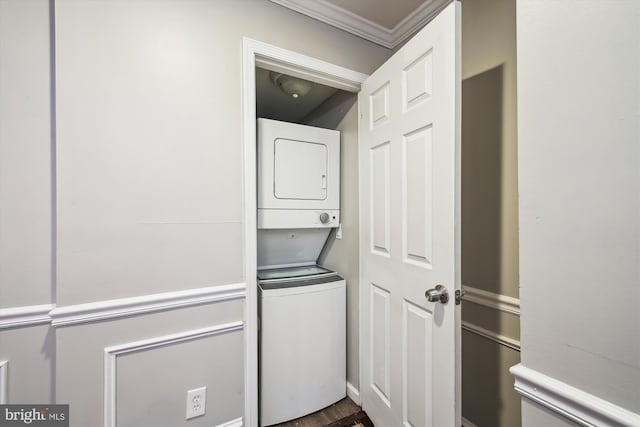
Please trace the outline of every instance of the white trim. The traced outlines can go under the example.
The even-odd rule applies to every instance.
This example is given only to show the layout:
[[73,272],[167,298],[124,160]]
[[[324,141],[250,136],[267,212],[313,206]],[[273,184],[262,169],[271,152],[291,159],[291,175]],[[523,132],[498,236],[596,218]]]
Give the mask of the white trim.
[[63,326],[94,322],[109,319],[136,315],[165,310],[187,307],[197,305],[244,298],[245,294],[245,283],[216,286],[155,294],[95,302],[54,308],[49,314],[53,326]]
[[0,404],[8,404],[8,360],[2,360],[0,363]]
[[357,92],[367,75],[320,60],[245,37],[243,41],[242,70],[242,124],[243,156],[242,160],[243,178],[244,255],[245,263],[244,267],[246,286],[245,315],[245,394],[245,408],[244,421],[246,426],[253,427],[258,425],[258,351],[257,347],[258,335],[256,270],[257,271],[256,165],[256,109],[255,67],[258,65],[271,70],[287,70],[288,75],[303,76],[307,79],[341,89]]
[[38,305],[17,307],[0,309],[0,329],[4,329],[11,328],[31,326],[47,323],[51,321],[49,313],[56,306],[53,304],[44,304],[42,305]]
[[[244,38],[245,46],[248,54],[253,54],[253,59],[245,58],[253,63],[253,67],[260,67],[273,71],[277,71],[339,89],[351,92],[358,92],[362,83],[368,76],[362,73],[352,70],[312,57],[275,46],[260,41]],[[255,87],[255,80],[252,86]]]
[[104,364],[103,368],[104,380],[104,406],[103,410],[104,422],[105,427],[116,427],[116,362],[117,356],[130,353],[193,340],[240,330],[243,328],[243,322],[239,321],[169,335],[152,338],[109,347],[104,348]]
[[229,421],[222,424],[217,425],[216,427],[243,427],[243,419],[244,418],[240,417]]
[[347,382],[346,387],[346,391],[347,395],[352,401],[358,405],[360,405],[361,404],[359,391],[354,385],[349,382]]
[[468,301],[504,312],[519,316],[520,316],[520,299],[483,290],[468,286],[463,286],[463,288],[466,292],[463,298],[463,301]]
[[477,427],[476,425],[464,417],[462,417],[461,422],[462,427]]
[[428,0],[423,3],[392,28],[388,28],[374,22],[325,0],[269,0],[275,3],[355,35],[387,48],[394,48],[435,17],[452,0]]
[[462,321],[462,329],[476,334],[514,350],[519,351],[521,346],[520,341],[494,332],[471,323],[466,321]]
[[515,390],[523,396],[583,426],[596,427],[627,427],[640,426],[640,414],[632,412],[610,402],[529,368],[519,363],[509,369],[515,380]]

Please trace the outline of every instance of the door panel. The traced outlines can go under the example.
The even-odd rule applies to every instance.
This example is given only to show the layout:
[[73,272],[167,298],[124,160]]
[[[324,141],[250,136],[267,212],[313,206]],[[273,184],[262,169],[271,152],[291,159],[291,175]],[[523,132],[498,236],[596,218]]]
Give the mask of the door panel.
[[[364,82],[359,98],[360,122],[361,262],[361,342],[362,362],[360,391],[364,408],[377,426],[447,427],[460,424],[459,395],[459,309],[455,304],[455,290],[460,288],[459,261],[460,52],[459,47],[460,3],[453,2]],[[447,303],[427,301],[425,291],[439,284],[447,287],[450,298]]]

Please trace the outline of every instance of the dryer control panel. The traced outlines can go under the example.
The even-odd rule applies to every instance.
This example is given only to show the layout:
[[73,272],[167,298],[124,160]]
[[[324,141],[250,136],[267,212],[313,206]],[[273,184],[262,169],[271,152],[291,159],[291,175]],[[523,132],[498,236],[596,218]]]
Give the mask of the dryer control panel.
[[261,229],[276,229],[299,228],[327,228],[338,227],[340,223],[340,210],[284,210],[258,209],[257,226]]

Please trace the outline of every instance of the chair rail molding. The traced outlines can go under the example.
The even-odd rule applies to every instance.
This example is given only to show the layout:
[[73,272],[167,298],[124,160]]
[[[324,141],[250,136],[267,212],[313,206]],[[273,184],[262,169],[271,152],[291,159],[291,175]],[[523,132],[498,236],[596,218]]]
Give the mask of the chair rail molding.
[[312,1],[302,0],[269,0],[272,2],[305,15],[322,22],[340,29],[387,48],[394,48],[434,18],[445,7],[453,0],[428,0],[423,3],[392,28],[388,28],[325,0],[316,0]]
[[504,312],[519,316],[520,316],[520,300],[517,298],[491,292],[468,286],[463,285],[463,289],[467,292],[464,296],[463,301],[467,301]]
[[640,414],[632,412],[603,399],[532,369],[528,368],[521,363],[510,368],[510,372],[515,378],[515,390],[524,397],[529,399],[583,426],[594,427],[627,427],[640,426]]
[[245,283],[233,284],[146,295],[140,296],[58,307],[54,308],[49,314],[52,325],[57,327],[87,323],[109,319],[125,317],[153,312],[218,302],[245,298],[246,288]]
[[48,323],[51,322],[50,311],[55,308],[55,304],[44,304],[42,305],[23,306],[19,307],[5,308],[0,309],[0,330],[10,328],[25,327]]
[[[103,407],[104,427],[116,427],[116,367],[117,357],[126,354],[189,341],[241,330],[243,329],[243,321],[237,321],[179,333],[147,339],[104,348],[104,365],[103,369],[104,379],[104,403]],[[231,424],[227,423],[224,426],[230,425],[235,426],[238,424]]]

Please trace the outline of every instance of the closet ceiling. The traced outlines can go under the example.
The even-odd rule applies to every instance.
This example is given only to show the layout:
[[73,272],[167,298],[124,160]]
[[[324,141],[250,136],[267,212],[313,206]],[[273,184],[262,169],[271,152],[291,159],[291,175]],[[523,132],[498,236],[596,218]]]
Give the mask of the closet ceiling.
[[272,81],[269,74],[269,71],[261,68],[256,68],[256,109],[257,117],[268,118],[278,120],[294,122],[299,122],[321,104],[335,93],[336,89],[316,83],[308,94],[295,99],[281,91]]

